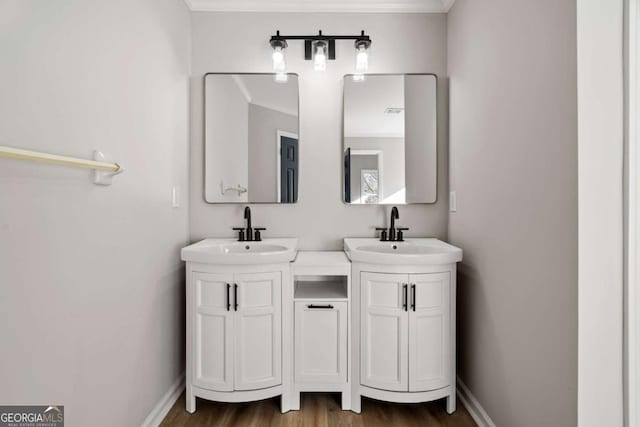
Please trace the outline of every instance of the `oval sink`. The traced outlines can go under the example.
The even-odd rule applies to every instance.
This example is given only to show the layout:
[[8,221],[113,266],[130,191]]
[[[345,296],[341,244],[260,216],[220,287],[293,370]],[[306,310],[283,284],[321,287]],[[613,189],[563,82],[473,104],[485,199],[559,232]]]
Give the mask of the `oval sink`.
[[203,263],[220,264],[265,264],[289,262],[296,258],[297,250],[297,239],[294,238],[290,239],[265,239],[260,242],[239,242],[233,239],[206,239],[182,249],[181,254],[184,261]]
[[239,242],[235,244],[227,245],[221,247],[224,253],[268,253],[280,252],[288,250],[286,246],[273,244],[252,244],[255,242]]
[[409,244],[402,244],[388,243],[390,244],[376,245],[367,245],[358,247],[357,250],[369,252],[374,252],[388,254],[426,254],[439,252],[439,249],[433,247]]
[[375,264],[420,265],[437,264],[447,264],[462,261],[462,250],[445,242],[432,238],[410,238],[402,242],[382,242],[377,239],[344,238],[344,250],[351,261]]

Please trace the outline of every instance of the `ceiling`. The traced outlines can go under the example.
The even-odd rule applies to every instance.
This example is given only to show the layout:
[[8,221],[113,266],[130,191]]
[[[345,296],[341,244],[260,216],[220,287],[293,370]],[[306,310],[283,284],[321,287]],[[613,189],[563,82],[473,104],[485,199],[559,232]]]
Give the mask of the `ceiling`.
[[404,136],[404,112],[397,114],[386,114],[385,109],[390,108],[404,107],[404,77],[400,75],[376,76],[367,76],[364,82],[354,82],[345,76],[344,99],[344,137],[373,137],[400,138]]
[[245,75],[234,75],[233,78],[236,83],[248,102],[249,103],[284,113],[289,115],[298,116],[298,89],[297,76],[290,75],[289,79],[286,83],[276,82],[272,75],[249,74]]
[[455,0],[333,0],[184,0],[191,10],[195,11],[240,12],[344,12],[367,13],[444,13],[448,12]]

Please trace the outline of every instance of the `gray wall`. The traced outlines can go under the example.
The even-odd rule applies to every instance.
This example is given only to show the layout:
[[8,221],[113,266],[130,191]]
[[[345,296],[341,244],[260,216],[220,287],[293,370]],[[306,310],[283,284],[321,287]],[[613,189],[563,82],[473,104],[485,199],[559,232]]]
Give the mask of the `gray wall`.
[[298,117],[253,104],[249,104],[248,128],[249,140],[248,165],[249,177],[249,199],[253,202],[273,202],[277,200],[277,153],[276,136],[278,130],[298,134]]
[[[189,14],[182,0],[159,0],[92,2],[77,0],[3,0],[0,9],[0,144],[88,158],[97,147],[124,164],[127,172],[115,179],[111,188],[92,185],[89,171],[0,159],[0,335],[2,339],[0,403],[5,404],[65,404],[67,425],[139,425],[183,370],[184,271],[178,255],[188,236],[187,214]],[[172,184],[183,189],[182,205],[178,210],[171,207]]]
[[206,184],[205,188],[207,202],[224,202],[247,201],[247,193],[239,194],[234,191],[228,191],[223,194],[222,189],[239,186],[247,188],[249,184],[249,168],[247,158],[249,149],[248,138],[248,129],[249,105],[243,93],[232,76],[226,75],[208,75],[206,86],[206,114],[207,118],[205,130],[206,144],[206,161],[207,166],[205,176]]
[[422,201],[434,202],[437,198],[437,134],[436,130],[437,124],[437,116],[436,105],[431,101],[436,95],[437,88],[433,76],[405,76],[404,82],[405,114],[405,165],[406,199],[407,203]]
[[[374,40],[369,71],[375,73],[432,72],[444,77],[446,73],[446,16],[441,14],[364,14],[220,13],[198,12],[192,14],[193,36],[193,51],[191,87],[192,134],[191,145],[190,227],[192,240],[215,236],[233,237],[232,226],[242,224],[242,205],[223,206],[206,204],[203,199],[202,164],[203,139],[202,132],[202,75],[207,72],[271,72],[271,50],[268,43],[269,36],[279,29],[283,34],[303,34],[321,28],[325,33],[350,34],[365,29]],[[295,205],[254,205],[254,223],[269,227],[264,236],[299,236],[301,249],[341,249],[344,236],[375,236],[374,227],[386,224],[388,208],[368,206],[347,206],[342,203],[342,76],[354,70],[354,48],[351,42],[337,43],[337,61],[329,61],[326,72],[315,72],[311,62],[303,60],[303,43],[291,43],[286,53],[288,71],[299,73],[300,97],[300,186],[299,203]],[[445,78],[439,81],[439,200],[437,204],[400,207],[401,223],[412,228],[408,235],[446,237],[448,216],[445,191],[447,187],[447,96]]]
[[457,0],[448,17],[448,60],[450,80],[450,189],[457,192],[457,212],[450,215],[449,239],[464,250],[464,260],[459,269],[459,374],[498,426],[536,427],[541,426],[567,427],[576,425],[577,393],[577,209],[576,2],[571,0],[549,0],[533,1],[493,0],[489,1]]

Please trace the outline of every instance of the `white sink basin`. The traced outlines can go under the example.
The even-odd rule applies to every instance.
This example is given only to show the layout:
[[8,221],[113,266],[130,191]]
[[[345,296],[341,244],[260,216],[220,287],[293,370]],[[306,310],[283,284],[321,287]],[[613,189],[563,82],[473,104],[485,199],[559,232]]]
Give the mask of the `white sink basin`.
[[382,242],[374,238],[345,238],[344,243],[344,250],[351,261],[375,264],[408,265],[441,264],[448,264],[462,261],[462,250],[449,244],[434,238],[408,238],[403,242]]
[[201,263],[222,264],[269,264],[289,262],[295,259],[297,252],[297,239],[293,238],[288,238],[284,239],[265,239],[260,242],[239,242],[234,239],[206,239],[186,247],[182,249],[181,254],[182,260]]

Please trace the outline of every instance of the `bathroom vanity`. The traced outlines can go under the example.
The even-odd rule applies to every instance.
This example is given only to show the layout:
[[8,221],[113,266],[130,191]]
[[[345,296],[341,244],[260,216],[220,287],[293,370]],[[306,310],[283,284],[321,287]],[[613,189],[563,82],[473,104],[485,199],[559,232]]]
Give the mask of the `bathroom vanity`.
[[182,259],[187,262],[186,314],[186,407],[189,412],[195,412],[195,397],[224,402],[241,402],[258,400],[285,394],[285,386],[292,384],[288,367],[292,366],[291,338],[292,333],[290,263],[297,254],[297,239],[271,239],[266,242],[237,242],[232,239],[207,239],[182,249]]
[[[389,228],[380,228],[380,238],[344,239],[344,251],[297,252],[297,239],[261,239],[264,228],[252,226],[250,206],[244,208],[245,227],[235,227],[239,239],[208,239],[182,249],[182,259],[187,262],[187,411],[195,412],[195,397],[225,402],[246,402],[282,395],[281,412],[299,409],[301,392],[340,392],[343,409],[360,413],[362,396],[391,402],[412,403],[447,398],[447,412],[456,411],[455,343],[456,263],[462,260],[462,250],[436,239],[405,238],[406,227],[397,226],[398,208],[392,206]],[[300,157],[298,77],[294,74],[209,73],[204,76],[205,117],[204,198],[207,203],[297,203],[299,191]],[[425,74],[348,75],[344,78],[342,197],[345,204],[395,205],[437,202],[437,76]]]
[[436,239],[412,239],[402,242],[382,242],[375,239],[344,239],[344,249],[352,262],[353,298],[352,309],[352,410],[359,413],[361,396],[399,403],[418,403],[447,397],[447,411],[452,414],[456,409],[455,320],[456,280],[456,263],[462,260],[462,250]]
[[258,242],[238,242],[232,239],[207,239],[182,249],[182,257],[187,263],[187,336],[186,407],[189,412],[195,412],[195,397],[222,402],[246,402],[282,395],[282,412],[300,409],[300,392],[341,392],[343,409],[360,413],[362,396],[399,403],[415,403],[447,398],[447,412],[455,412],[455,319],[456,263],[462,259],[462,250],[436,239],[410,239],[400,242],[383,242],[372,239],[344,239],[344,252],[297,252],[297,239],[268,239]]

